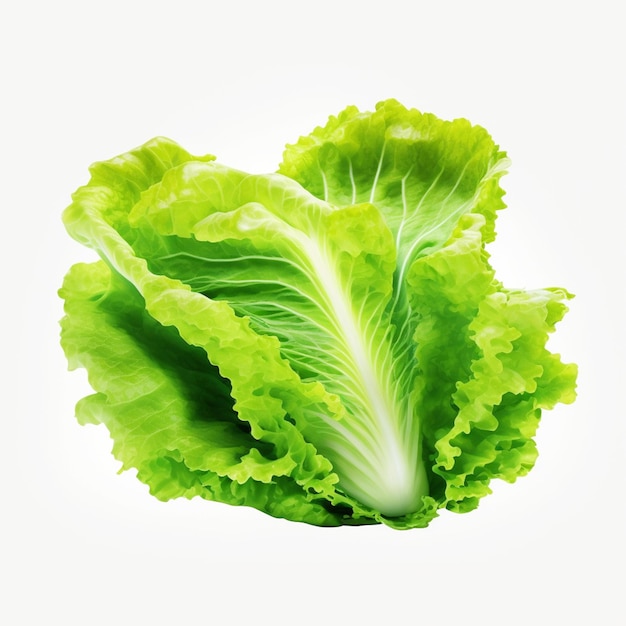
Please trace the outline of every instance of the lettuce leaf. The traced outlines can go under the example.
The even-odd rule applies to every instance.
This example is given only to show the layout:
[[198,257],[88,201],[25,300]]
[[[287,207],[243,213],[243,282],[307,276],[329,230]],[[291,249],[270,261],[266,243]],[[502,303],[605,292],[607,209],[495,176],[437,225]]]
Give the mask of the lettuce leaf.
[[97,251],[103,262],[73,267],[60,293],[67,303],[61,339],[71,367],[87,367],[95,394],[78,403],[78,420],[106,424],[114,441],[113,453],[161,498],[199,496],[232,504],[252,506],[275,516],[320,525],[384,523],[396,528],[425,527],[443,507],[462,512],[475,507],[494,477],[512,481],[532,468],[536,455],[533,439],[541,409],[573,400],[576,370],[545,350],[548,334],[565,311],[566,290],[506,290],[495,278],[483,246],[494,237],[495,212],[504,206],[499,181],[508,161],[484,130],[461,120],[447,123],[387,100],[369,114],[351,107],[287,149],[278,174],[252,175],[217,164],[212,156],[194,157],[169,140],[158,138],[135,150],[91,167],[91,182],[77,191],[63,217],[70,235]]
[[376,204],[393,233],[398,253],[395,277],[395,297],[416,347],[414,366],[418,371],[415,401],[423,426],[424,446],[429,459],[431,491],[449,510],[466,511],[476,507],[480,497],[489,493],[489,480],[498,477],[511,482],[531,469],[538,454],[533,440],[542,410],[552,408],[558,402],[573,402],[577,368],[572,364],[564,364],[544,348],[549,334],[567,310],[562,302],[572,297],[564,288],[529,292],[505,289],[496,278],[484,245],[494,239],[496,212],[504,207],[499,180],[510,163],[485,130],[461,119],[448,123],[390,100],[379,104],[374,113],[362,113],[352,106],[286,150],[280,171],[301,183],[306,189],[339,207],[366,199]]

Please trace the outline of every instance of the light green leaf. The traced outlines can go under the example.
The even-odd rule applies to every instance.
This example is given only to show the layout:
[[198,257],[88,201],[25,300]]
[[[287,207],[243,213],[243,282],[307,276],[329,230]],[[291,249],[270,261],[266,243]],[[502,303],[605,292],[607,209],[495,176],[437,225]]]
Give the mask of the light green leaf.
[[162,326],[146,313],[144,301],[132,286],[101,262],[89,265],[75,265],[67,275],[60,293],[65,300],[66,317],[62,320],[62,344],[72,368],[85,367],[89,373],[89,380],[96,393],[81,400],[77,407],[77,417],[84,423],[101,423],[106,425],[114,442],[113,451],[125,469],[136,468],[140,479],[148,484],[153,495],[164,500],[179,496],[192,497],[198,495],[206,499],[256,507],[275,516],[326,525],[341,524],[341,516],[316,502],[290,477],[295,463],[290,457],[274,458],[271,447],[254,439],[234,410],[229,381],[222,378],[201,349],[188,345],[172,327]]
[[388,100],[379,104],[373,113],[362,113],[352,106],[286,149],[280,172],[293,178],[315,195],[340,207],[368,199],[381,212],[394,236],[397,251],[392,318],[399,330],[395,339],[402,343],[410,336],[415,347],[409,367],[417,372],[413,397],[421,423],[431,496],[452,510],[470,510],[488,490],[488,483],[494,477],[512,480],[529,471],[537,455],[533,438],[542,408],[551,408],[557,401],[573,402],[576,370],[545,350],[546,337],[567,309],[559,302],[571,296],[559,289],[530,292],[504,290],[489,264],[484,245],[494,238],[496,211],[504,207],[499,180],[509,162],[485,130],[464,120],[446,122]]
[[[175,169],[143,196],[130,215],[130,224],[147,235],[144,243],[139,234],[134,245],[139,255],[147,259],[152,272],[176,277],[213,301],[226,302],[260,334],[279,338],[281,354],[304,381],[319,383],[340,401],[341,413],[303,411],[295,425],[331,463],[340,478],[337,486],[372,508],[392,517],[420,510],[427,489],[419,446],[419,426],[408,400],[413,382],[411,369],[401,369],[395,353],[406,348],[395,343],[389,320],[395,259],[393,240],[379,212],[369,203],[337,209],[312,197],[291,180],[281,176],[248,176],[211,164],[190,164]],[[154,232],[165,238],[160,254],[155,256]]]

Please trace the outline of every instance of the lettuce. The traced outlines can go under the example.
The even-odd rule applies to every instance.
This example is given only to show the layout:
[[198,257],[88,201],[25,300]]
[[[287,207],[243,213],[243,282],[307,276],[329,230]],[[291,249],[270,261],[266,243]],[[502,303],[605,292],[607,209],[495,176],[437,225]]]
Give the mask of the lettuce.
[[113,452],[125,469],[134,468],[156,498],[193,497],[255,507],[273,516],[320,525],[383,523],[395,528],[425,527],[443,507],[460,513],[474,509],[494,478],[512,481],[531,470],[537,456],[534,438],[542,409],[574,400],[576,369],[545,349],[548,336],[565,312],[569,292],[556,288],[527,291],[505,288],[495,277],[484,245],[493,239],[496,211],[504,207],[499,181],[509,162],[485,130],[464,120],[442,121],[389,100],[364,114],[352,106],[286,149],[278,174],[252,175],[218,164],[212,155],[196,158],[168,139],[158,138],[114,159],[92,165],[90,182],[76,191],[63,219],[70,236],[95,250],[102,260],[72,267],[59,293],[66,302],[61,341],[71,368],[86,367],[94,393],[77,403],[78,421],[106,425],[114,441]]

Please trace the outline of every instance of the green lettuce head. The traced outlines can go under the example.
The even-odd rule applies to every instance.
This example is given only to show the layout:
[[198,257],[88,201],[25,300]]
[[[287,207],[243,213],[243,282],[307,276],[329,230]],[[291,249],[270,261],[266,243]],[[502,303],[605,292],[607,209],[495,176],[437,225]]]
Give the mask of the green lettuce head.
[[495,277],[484,245],[494,239],[495,212],[504,207],[499,181],[509,162],[485,130],[464,120],[447,122],[387,100],[368,113],[350,107],[286,149],[278,174],[252,175],[218,164],[212,156],[194,157],[173,142],[159,137],[124,155],[92,165],[90,183],[78,189],[63,217],[70,236],[95,250],[102,260],[72,267],[59,294],[66,300],[61,340],[71,368],[86,367],[94,393],[77,403],[79,422],[105,424],[114,440],[113,452],[126,469],[133,467],[157,498],[194,497],[257,508],[273,516],[325,526],[382,523],[397,528],[425,527],[443,507],[460,513],[474,509],[495,477],[511,482],[531,469],[538,454],[533,440],[542,410],[574,399],[576,368],[545,349],[548,336],[566,311],[567,291],[557,288],[528,291],[505,288]]

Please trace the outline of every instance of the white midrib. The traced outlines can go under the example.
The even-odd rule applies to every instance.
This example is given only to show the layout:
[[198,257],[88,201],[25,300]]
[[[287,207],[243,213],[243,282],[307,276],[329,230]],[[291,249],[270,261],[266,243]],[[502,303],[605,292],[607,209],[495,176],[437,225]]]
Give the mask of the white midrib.
[[[360,396],[364,401],[364,408],[372,419],[381,438],[380,453],[374,450],[369,458],[373,475],[366,478],[370,484],[380,481],[380,493],[373,494],[364,486],[362,492],[353,494],[367,504],[390,515],[395,515],[411,512],[419,502],[416,486],[419,459],[413,454],[408,453],[407,449],[418,446],[418,441],[410,442],[408,446],[402,440],[399,419],[410,419],[409,415],[398,415],[398,406],[389,390],[382,387],[364,340],[364,336],[354,315],[348,296],[339,281],[331,260],[317,241],[311,237],[304,246],[319,280],[320,289],[325,291],[337,327],[342,335],[341,339],[351,356],[354,367],[360,377]],[[348,428],[352,432],[358,433],[358,429]],[[417,431],[410,427],[409,432]]]

